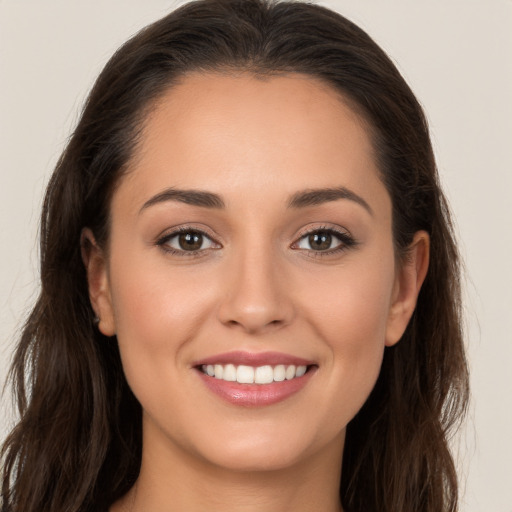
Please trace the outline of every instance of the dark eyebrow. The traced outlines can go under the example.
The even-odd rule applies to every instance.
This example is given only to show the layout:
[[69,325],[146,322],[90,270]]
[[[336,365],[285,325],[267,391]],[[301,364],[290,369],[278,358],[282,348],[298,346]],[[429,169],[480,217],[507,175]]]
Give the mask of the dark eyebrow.
[[225,207],[224,201],[222,199],[219,195],[209,192],[198,190],[185,190],[173,188],[169,188],[152,197],[144,203],[139,213],[145,209],[156,204],[168,201],[175,201],[200,207],[221,209]]
[[355,202],[363,207],[373,216],[373,211],[369,204],[361,197],[345,187],[336,187],[334,188],[308,189],[303,191],[300,191],[292,195],[288,203],[288,208],[300,208],[319,205],[328,202],[345,199]]

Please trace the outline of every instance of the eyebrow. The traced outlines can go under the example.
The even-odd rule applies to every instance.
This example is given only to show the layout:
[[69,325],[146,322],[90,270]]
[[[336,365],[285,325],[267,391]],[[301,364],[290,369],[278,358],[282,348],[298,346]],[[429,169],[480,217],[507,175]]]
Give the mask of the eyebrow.
[[139,213],[151,206],[164,202],[171,201],[176,201],[195,206],[210,208],[221,209],[225,207],[225,203],[219,195],[209,192],[197,190],[184,190],[172,188],[168,188],[154,196],[144,203]]
[[293,194],[289,201],[288,206],[290,208],[302,208],[312,206],[316,206],[328,202],[344,199],[352,201],[358,204],[368,211],[373,217],[373,211],[369,204],[360,196],[349,189],[342,187],[329,188],[309,189]]
[[[287,207],[295,209],[315,206],[342,199],[350,200],[360,205],[373,215],[373,211],[369,204],[360,196],[345,187],[308,189],[294,193],[289,199]],[[225,204],[222,198],[217,194],[210,192],[199,190],[187,190],[172,188],[168,188],[152,197],[142,205],[139,213],[151,206],[164,202],[171,201],[176,201],[195,206],[208,208],[221,209],[225,208]]]

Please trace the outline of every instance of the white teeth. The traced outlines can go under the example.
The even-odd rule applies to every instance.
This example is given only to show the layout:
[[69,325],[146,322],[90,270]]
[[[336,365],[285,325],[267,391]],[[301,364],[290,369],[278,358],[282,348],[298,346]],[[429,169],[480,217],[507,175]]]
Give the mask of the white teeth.
[[295,366],[291,365],[286,368],[285,375],[286,380],[290,380],[294,378],[295,376],[296,369]]
[[223,366],[218,364],[217,364],[214,366],[215,378],[220,379],[222,379],[223,378],[224,370]]
[[213,365],[202,365],[202,371],[211,377],[222,380],[244,384],[268,384],[274,382],[281,382],[285,380],[290,380],[294,378],[302,377],[307,372],[307,366],[303,365],[298,366],[292,365],[275,365],[277,366],[266,365],[258,367],[254,367],[243,365],[236,366],[232,364],[223,365],[219,364]]
[[254,383],[254,374],[255,372],[253,367],[241,365],[237,367],[236,375],[236,379],[238,383],[245,383],[249,384]]
[[[274,368],[273,373],[273,380],[277,382],[280,382],[285,380],[286,376],[286,369],[284,365],[279,365]],[[293,369],[293,366],[289,367]]]
[[303,376],[306,372],[307,367],[305,366],[298,366],[297,369],[296,373],[296,377],[300,377]]
[[237,380],[237,372],[236,368],[233,364],[229,364],[225,366],[224,367],[224,368],[222,380],[231,381],[233,382]]
[[273,382],[274,378],[274,371],[270,365],[265,365],[267,366],[257,367],[255,371],[254,382],[257,384],[267,384]]

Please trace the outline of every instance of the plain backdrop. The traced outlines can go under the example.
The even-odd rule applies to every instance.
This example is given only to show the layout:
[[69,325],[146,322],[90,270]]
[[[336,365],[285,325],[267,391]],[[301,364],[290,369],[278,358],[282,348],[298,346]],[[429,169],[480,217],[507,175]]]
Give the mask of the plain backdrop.
[[[472,384],[472,401],[467,424],[455,442],[464,488],[461,512],[512,512],[512,128],[512,0],[333,0],[318,3],[334,8],[363,27],[390,54],[426,109],[431,129],[441,177],[456,218],[462,253],[466,262],[465,301],[468,352]],[[112,52],[134,32],[183,3],[169,0],[101,0],[82,2],[63,0],[0,0],[0,381],[4,382],[17,333],[38,291],[38,219],[44,187],[78,117],[83,101],[95,78]],[[4,438],[15,417],[7,389],[0,406],[0,439]]]

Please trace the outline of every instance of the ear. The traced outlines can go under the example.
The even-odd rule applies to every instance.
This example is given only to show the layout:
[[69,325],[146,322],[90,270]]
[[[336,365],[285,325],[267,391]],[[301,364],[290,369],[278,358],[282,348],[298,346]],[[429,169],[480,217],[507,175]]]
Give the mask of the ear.
[[398,270],[393,291],[392,302],[388,318],[385,342],[386,346],[391,346],[397,343],[403,335],[416,306],[418,295],[427,273],[429,263],[430,243],[430,236],[424,231],[418,231],[415,235],[402,264]]
[[81,250],[82,260],[86,269],[90,302],[95,313],[99,320],[98,324],[98,328],[105,336],[114,336],[116,329],[110,290],[107,261],[104,251],[99,247],[92,232],[89,228],[83,228],[81,235]]

